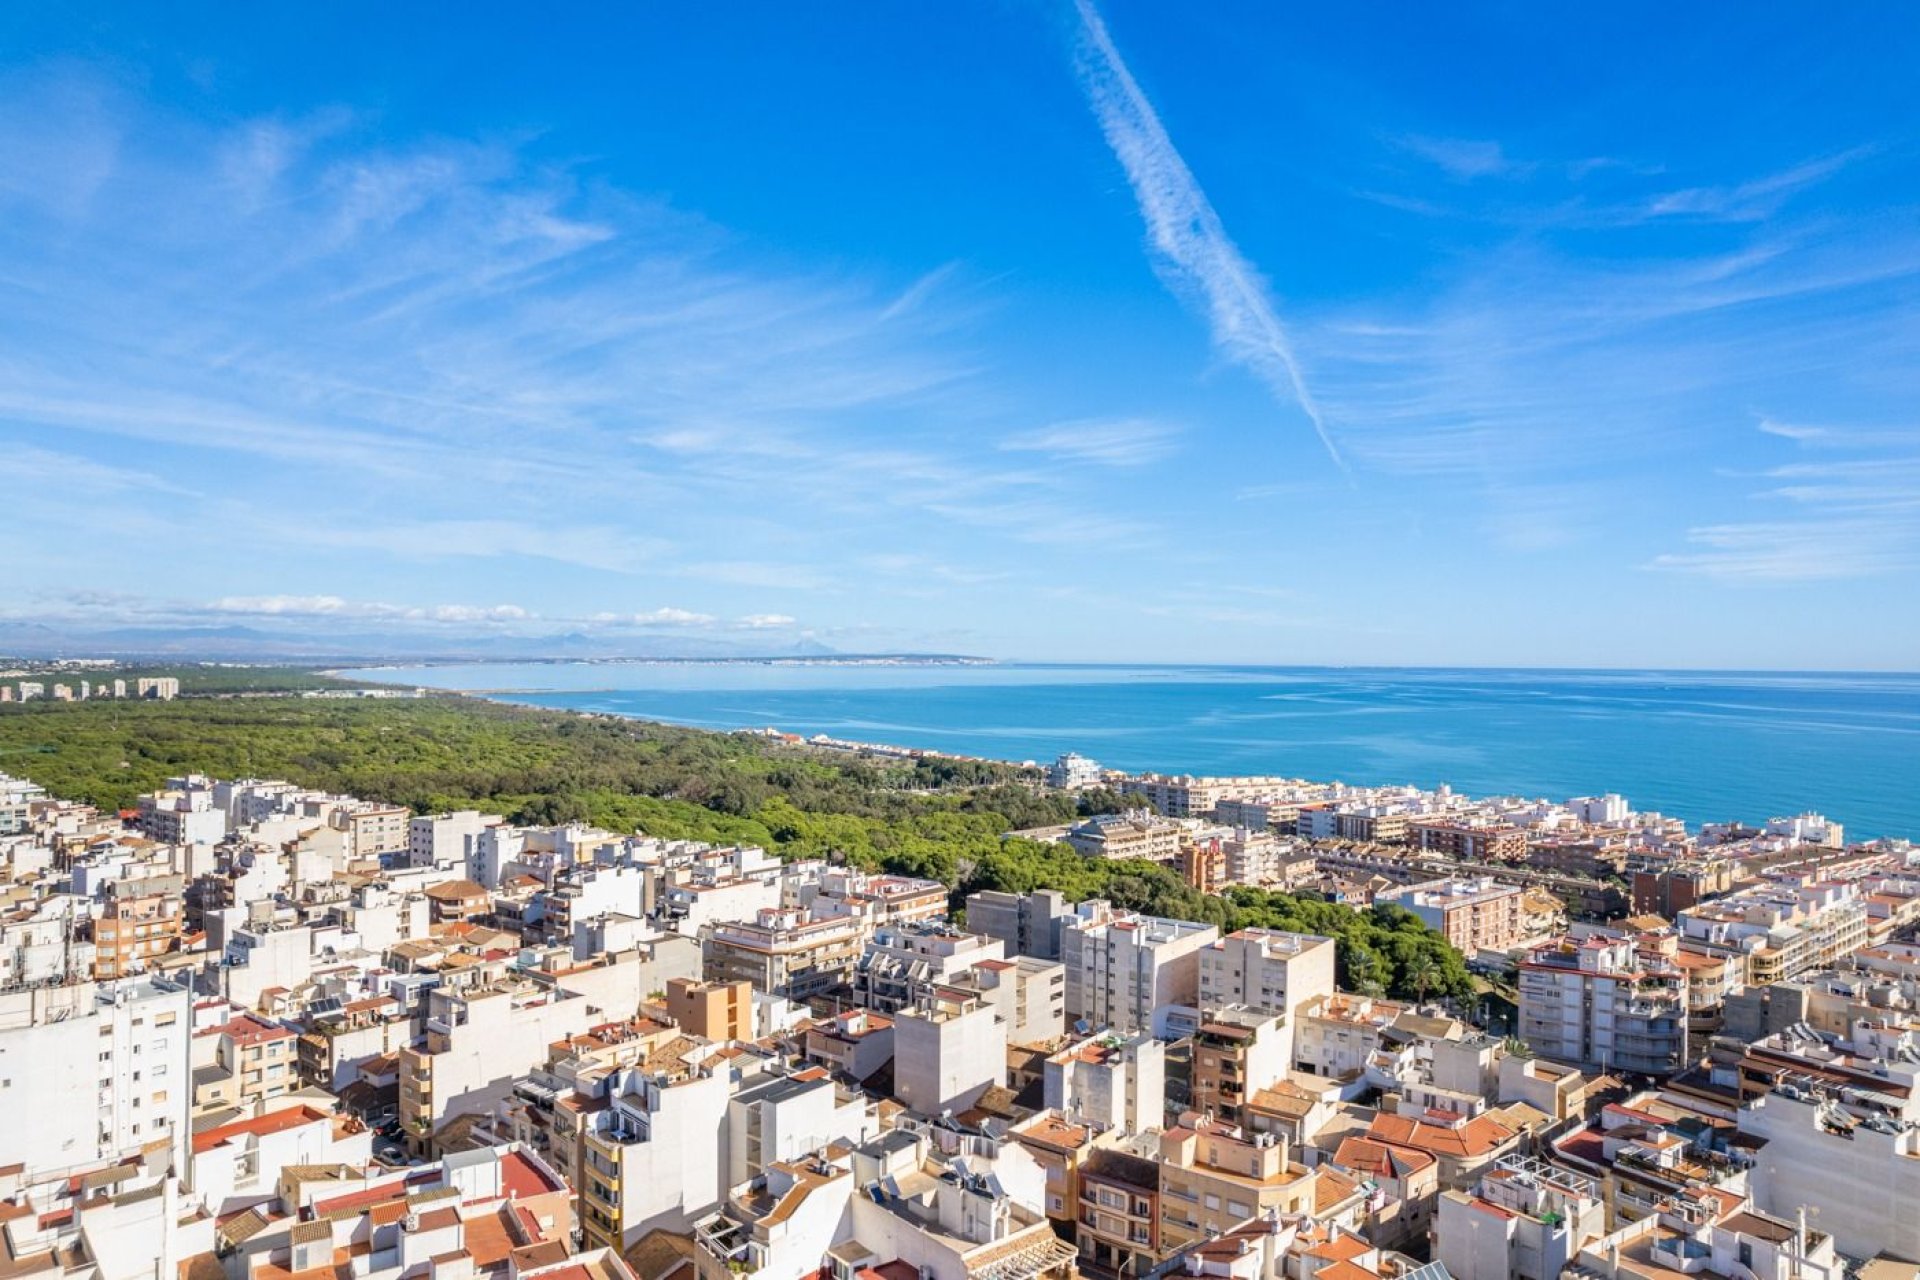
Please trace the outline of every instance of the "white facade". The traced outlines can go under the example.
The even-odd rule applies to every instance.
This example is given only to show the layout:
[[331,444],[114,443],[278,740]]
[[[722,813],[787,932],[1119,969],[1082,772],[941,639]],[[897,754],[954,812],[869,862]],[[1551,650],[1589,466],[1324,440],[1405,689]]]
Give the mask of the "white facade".
[[177,1166],[184,1168],[193,1088],[189,1062],[190,994],[184,987],[145,978],[109,984],[84,983],[27,989],[0,996],[0,1110],[6,1117],[7,1133],[3,1145],[9,1163],[23,1163],[31,1170],[51,1170],[123,1156],[161,1139],[171,1144]]
[[1049,1057],[1044,1067],[1044,1105],[1063,1114],[1071,1122],[1136,1133],[1164,1126],[1166,1118],[1165,1075],[1165,1048],[1150,1035],[1138,1035],[1129,1039],[1106,1033],[1087,1038]]
[[894,1094],[908,1107],[930,1117],[970,1107],[988,1088],[1006,1083],[1006,1024],[990,1004],[903,1011],[894,1016]]
[[409,824],[408,863],[416,867],[452,866],[464,869],[472,861],[475,845],[481,832],[501,819],[471,809],[444,814],[415,816]]
[[1204,1009],[1237,1004],[1291,1018],[1306,1004],[1334,993],[1336,945],[1331,938],[1266,929],[1242,929],[1210,944],[1200,952],[1198,1002]]
[[1169,1011],[1196,1003],[1199,989],[1199,953],[1219,937],[1214,925],[1120,912],[1103,900],[1082,902],[1062,933],[1067,1018],[1085,1021],[1092,1028],[1108,1027],[1127,1035],[1146,1030],[1165,1036]]

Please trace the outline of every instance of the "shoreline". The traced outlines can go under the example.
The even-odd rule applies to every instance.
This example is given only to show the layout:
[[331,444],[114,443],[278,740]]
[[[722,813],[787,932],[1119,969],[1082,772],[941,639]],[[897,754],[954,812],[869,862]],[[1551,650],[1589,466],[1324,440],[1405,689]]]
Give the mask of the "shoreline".
[[[1048,761],[960,753],[936,748],[839,738],[824,734],[802,735],[770,725],[724,728],[655,716],[517,701],[510,698],[464,691],[440,690],[444,693],[525,709],[648,724],[732,736],[756,737],[786,746],[898,760],[947,760],[994,765],[1015,769],[1045,771]],[[1204,774],[1166,768],[1129,770],[1110,768],[1103,772],[1122,778],[1215,778],[1258,777],[1305,786],[1347,786],[1360,791],[1380,791],[1409,788],[1429,795],[1445,784],[1426,786],[1407,781],[1347,783],[1338,778],[1321,780],[1303,775],[1262,773],[1242,774]],[[1469,801],[1516,800],[1563,806],[1582,796],[1528,795],[1520,791],[1452,792]],[[1635,811],[1679,822],[1694,836],[1709,823],[1654,809]],[[1915,843],[1918,837],[1883,833],[1847,840],[1849,846],[1889,841]],[[1784,812],[1725,820],[1745,825],[1801,815]],[[594,691],[531,691],[569,697]],[[1588,796],[1611,794],[1603,789],[1584,793]],[[1114,780],[1103,778],[1101,786]]]

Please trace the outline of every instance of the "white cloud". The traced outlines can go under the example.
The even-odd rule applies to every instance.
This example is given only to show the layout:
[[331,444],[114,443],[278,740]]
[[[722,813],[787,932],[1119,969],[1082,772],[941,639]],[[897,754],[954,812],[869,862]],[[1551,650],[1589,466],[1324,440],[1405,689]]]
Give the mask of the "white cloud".
[[1261,279],[1227,235],[1219,217],[1172,142],[1151,103],[1132,76],[1091,0],[1077,0],[1082,32],[1081,80],[1111,147],[1129,177],[1162,273],[1178,288],[1194,297],[1207,315],[1215,345],[1228,358],[1248,369],[1278,398],[1297,405],[1311,421],[1323,447],[1336,463],[1343,462]]
[[745,629],[754,630],[788,628],[797,625],[797,619],[788,615],[765,613],[745,615],[737,620],[737,625]]
[[1511,160],[1497,141],[1432,137],[1409,135],[1396,139],[1399,146],[1425,159],[1456,180],[1467,180],[1523,172],[1528,168]]
[[1119,467],[1135,467],[1164,459],[1174,453],[1176,432],[1165,424],[1135,419],[1119,420],[1085,420],[1060,423],[1003,439],[999,447],[1005,451],[1042,453],[1063,461],[1081,461]]
[[605,612],[593,615],[588,621],[600,625],[647,627],[706,627],[715,623],[716,619],[711,615],[669,606],[664,606],[653,610],[627,614]]
[[280,595],[222,597],[206,605],[206,611],[219,614],[271,618],[328,618],[460,624],[510,623],[531,620],[537,615],[519,605],[480,606],[457,604],[427,605],[403,605],[381,602],[351,600],[337,595]]
[[1849,449],[1861,456],[1789,463],[1768,468],[1759,477],[1771,485],[1752,496],[1769,511],[1769,518],[1696,527],[1686,531],[1687,551],[1659,554],[1648,568],[1698,575],[1729,582],[1772,584],[1870,578],[1920,568],[1920,433],[1787,426],[1763,417],[1758,430],[1806,449]]
[[1692,187],[1670,191],[1653,198],[1644,209],[1651,217],[1688,217],[1714,221],[1757,222],[1773,215],[1793,196],[1828,179],[1873,149],[1862,147],[1810,161],[1770,175],[1732,185]]

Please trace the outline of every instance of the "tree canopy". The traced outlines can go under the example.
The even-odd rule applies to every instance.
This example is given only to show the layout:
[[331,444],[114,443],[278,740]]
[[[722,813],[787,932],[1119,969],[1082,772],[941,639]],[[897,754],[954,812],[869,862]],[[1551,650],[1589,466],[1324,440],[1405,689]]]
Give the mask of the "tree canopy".
[[0,707],[0,770],[30,778],[56,795],[122,808],[179,773],[275,777],[427,811],[479,806],[523,823],[591,822],[607,829],[717,842],[750,842],[791,857],[835,857],[856,866],[933,878],[951,886],[956,909],[971,891],[1058,889],[1073,901],[1100,896],[1137,911],[1214,923],[1224,931],[1255,925],[1335,937],[1340,981],[1347,989],[1410,998],[1467,994],[1472,986],[1461,956],[1411,914],[1393,906],[1361,911],[1312,897],[1236,886],[1218,897],[1199,894],[1168,867],[1148,862],[1087,860],[1066,845],[1006,836],[1009,831],[1065,824],[1126,803],[1110,792],[1066,793],[1045,789],[1034,770],[986,761],[875,759],[738,735],[445,696],[414,700],[342,701],[270,698],[149,703],[17,704]]

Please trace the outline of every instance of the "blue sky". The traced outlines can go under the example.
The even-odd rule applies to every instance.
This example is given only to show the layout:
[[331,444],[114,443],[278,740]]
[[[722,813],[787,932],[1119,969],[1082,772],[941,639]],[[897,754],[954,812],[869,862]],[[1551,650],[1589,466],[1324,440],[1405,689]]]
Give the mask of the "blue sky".
[[842,650],[939,650],[1054,659],[1912,668],[1920,606],[1920,12],[1905,6],[1477,7],[1006,4],[963,6],[738,5],[723,12],[404,11],[384,7],[13,6],[0,15],[0,448],[11,483],[0,521],[0,616],[78,627],[235,624],[296,631],[379,626],[433,636],[589,632],[604,641],[774,650],[807,636]]

